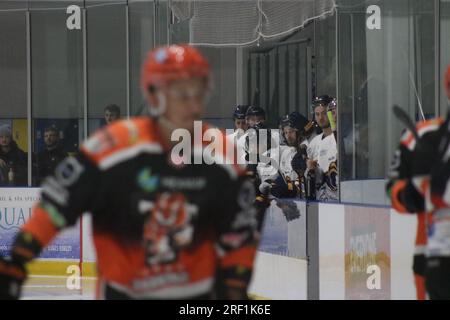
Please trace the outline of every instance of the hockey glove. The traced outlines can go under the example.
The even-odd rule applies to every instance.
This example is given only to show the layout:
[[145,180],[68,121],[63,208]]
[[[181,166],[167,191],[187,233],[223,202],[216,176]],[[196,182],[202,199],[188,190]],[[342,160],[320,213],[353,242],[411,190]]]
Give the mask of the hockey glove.
[[300,217],[300,213],[298,208],[294,201],[289,200],[277,199],[276,198],[276,203],[277,205],[282,211],[287,221],[289,222],[293,220],[297,219]]
[[13,260],[9,258],[0,257],[0,300],[15,300],[19,299],[21,292],[21,288],[23,283],[26,278],[26,271],[24,265],[17,261]]
[[18,234],[14,242],[10,258],[0,258],[0,299],[16,299],[20,298],[22,284],[26,280],[27,274],[25,267],[26,263],[33,259],[34,257],[38,256],[41,251],[42,247],[38,241],[29,233],[21,231]]
[[330,164],[330,165],[327,173],[325,177],[325,181],[330,189],[333,191],[336,191],[338,186],[337,176],[338,172],[337,169],[337,165],[336,161],[335,161]]
[[242,266],[233,266],[219,270],[218,275],[218,279],[219,285],[217,288],[217,294],[219,299],[234,300],[248,300],[247,292],[248,286],[251,278],[252,270]]

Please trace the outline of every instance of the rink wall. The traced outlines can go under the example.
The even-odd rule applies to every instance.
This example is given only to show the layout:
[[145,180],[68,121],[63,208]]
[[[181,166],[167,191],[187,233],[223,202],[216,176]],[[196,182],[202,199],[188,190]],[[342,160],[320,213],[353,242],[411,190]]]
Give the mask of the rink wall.
[[[412,258],[417,220],[414,215],[399,215],[385,205],[380,207],[343,204],[310,203],[286,200],[277,204],[273,201],[266,214],[262,240],[257,254],[255,272],[249,292],[256,298],[279,299],[415,299],[414,281],[412,271]],[[31,274],[47,274],[64,275],[69,274],[68,267],[72,265],[80,265],[83,276],[95,276],[95,252],[91,238],[92,230],[90,216],[85,214],[81,222],[60,234],[30,267]],[[31,208],[39,198],[39,188],[0,188],[0,254],[4,255],[9,249],[14,236],[21,226],[31,216]]]
[[345,204],[308,203],[307,208],[307,225],[306,258],[294,257],[290,255],[274,254],[260,251],[257,256],[255,272],[250,291],[255,298],[276,299],[416,299],[412,266],[417,218],[412,215],[400,215],[386,206],[364,206]]
[[[91,231],[89,216],[84,216],[80,222],[59,234],[43,252],[37,260],[30,265],[29,269],[32,274],[59,275],[66,275],[71,273],[67,267],[75,265],[80,267],[83,275],[88,276],[95,276],[95,255],[92,243],[90,239]],[[0,254],[5,255],[10,251],[11,245],[15,235],[22,224],[30,218],[33,205],[40,199],[40,188],[0,188]]]

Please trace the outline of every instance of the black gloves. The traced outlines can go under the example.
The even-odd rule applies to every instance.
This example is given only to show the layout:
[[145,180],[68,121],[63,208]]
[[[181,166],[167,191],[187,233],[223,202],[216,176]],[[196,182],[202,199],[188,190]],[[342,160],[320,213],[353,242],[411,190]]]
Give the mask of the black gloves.
[[20,262],[16,260],[2,257],[0,257],[0,300],[15,300],[19,299],[21,292],[21,288],[23,283],[26,278],[27,274],[24,265]]

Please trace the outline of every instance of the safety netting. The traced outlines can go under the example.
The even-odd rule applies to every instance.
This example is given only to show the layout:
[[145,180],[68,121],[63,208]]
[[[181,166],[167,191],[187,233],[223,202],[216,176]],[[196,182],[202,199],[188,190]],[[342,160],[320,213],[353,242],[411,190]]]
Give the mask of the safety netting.
[[275,39],[289,34],[301,28],[314,19],[324,18],[335,13],[336,5],[336,0],[214,0],[171,0],[171,8],[178,23],[188,21],[189,27],[189,42],[194,45],[207,46],[241,46],[253,44],[259,41]]

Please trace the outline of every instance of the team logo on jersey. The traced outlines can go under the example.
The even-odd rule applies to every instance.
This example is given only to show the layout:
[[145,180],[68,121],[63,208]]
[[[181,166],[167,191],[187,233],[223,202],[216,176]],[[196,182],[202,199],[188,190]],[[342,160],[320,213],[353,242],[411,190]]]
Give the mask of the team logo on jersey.
[[139,171],[137,178],[139,186],[145,191],[150,193],[151,192],[155,191],[158,187],[159,183],[159,177],[157,176],[152,176],[151,169],[152,168],[145,168]]
[[150,211],[148,219],[144,227],[144,236],[146,251],[146,256],[147,264],[151,266],[170,263],[175,261],[181,248],[188,246],[192,242],[194,231],[193,220],[198,213],[198,208],[196,205],[189,203],[184,195],[180,193],[168,193],[157,194],[155,201],[150,201],[142,200],[139,205],[141,213]]

